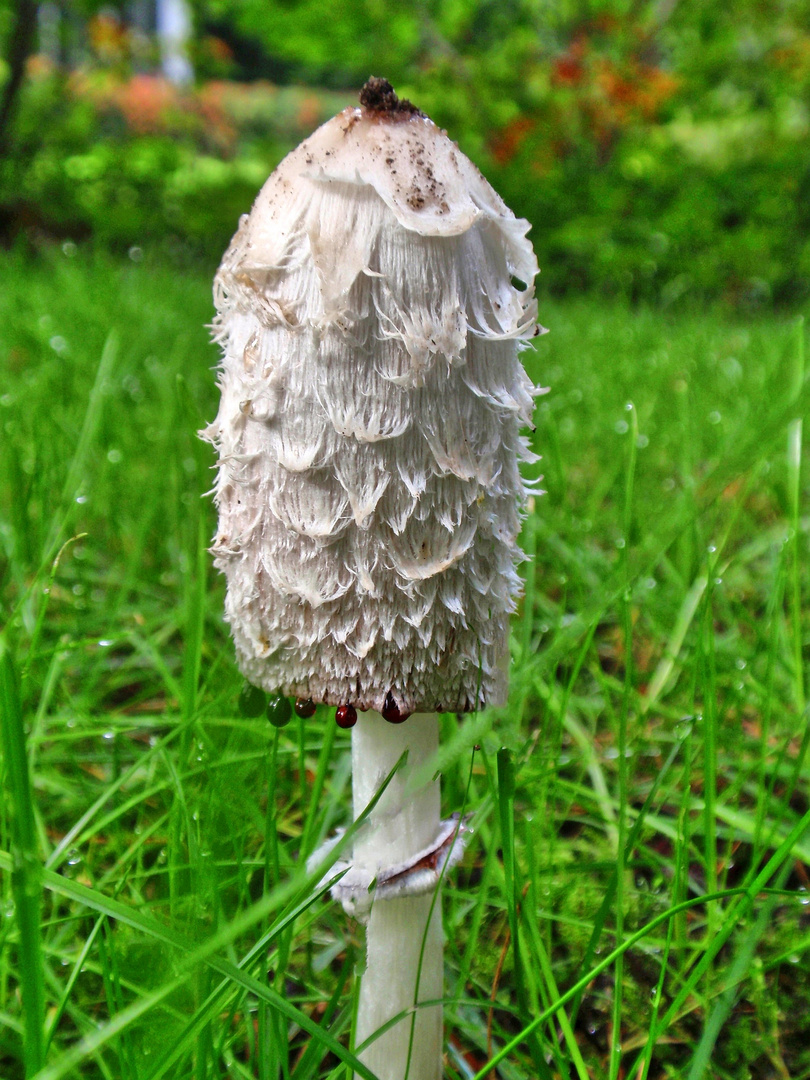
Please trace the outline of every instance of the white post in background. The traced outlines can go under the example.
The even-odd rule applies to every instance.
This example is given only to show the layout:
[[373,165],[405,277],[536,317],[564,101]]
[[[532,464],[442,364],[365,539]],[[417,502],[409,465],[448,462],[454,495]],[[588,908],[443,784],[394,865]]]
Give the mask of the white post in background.
[[62,15],[57,4],[53,2],[45,2],[38,5],[37,12],[39,51],[56,64],[60,63],[62,59],[61,26]]
[[193,68],[188,55],[188,46],[192,32],[192,21],[190,8],[186,0],[156,0],[156,29],[160,50],[162,70],[166,77],[177,86],[186,86],[193,81]]

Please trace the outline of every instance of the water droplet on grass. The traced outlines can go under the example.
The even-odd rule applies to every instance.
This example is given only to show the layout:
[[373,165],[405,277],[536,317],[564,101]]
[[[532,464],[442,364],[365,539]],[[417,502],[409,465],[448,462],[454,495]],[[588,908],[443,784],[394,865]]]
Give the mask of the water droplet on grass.
[[624,420],[619,420],[614,424],[614,429],[617,434],[624,434],[628,432],[629,428],[628,423]]
[[695,718],[691,716],[685,716],[675,726],[674,733],[676,738],[680,740],[684,740],[692,733],[694,721]]

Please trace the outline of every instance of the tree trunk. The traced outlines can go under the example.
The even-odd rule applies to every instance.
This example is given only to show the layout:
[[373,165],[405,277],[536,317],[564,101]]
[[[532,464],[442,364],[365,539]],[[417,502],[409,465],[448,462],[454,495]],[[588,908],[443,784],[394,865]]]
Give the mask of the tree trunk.
[[14,6],[14,18],[10,35],[7,62],[9,70],[9,76],[0,99],[0,158],[9,152],[11,127],[25,73],[26,63],[34,48],[37,28],[37,6],[33,0],[18,0]]

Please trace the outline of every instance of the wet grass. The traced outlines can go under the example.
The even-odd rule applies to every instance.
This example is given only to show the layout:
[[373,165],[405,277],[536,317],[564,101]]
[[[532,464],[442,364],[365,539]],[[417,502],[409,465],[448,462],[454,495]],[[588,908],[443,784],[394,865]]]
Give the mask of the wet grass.
[[[550,333],[525,359],[536,380],[553,388],[538,404],[536,441],[547,490],[526,521],[527,594],[514,628],[510,707],[463,720],[444,716],[441,763],[446,811],[471,806],[476,828],[462,865],[445,888],[447,1077],[625,1077],[810,1078],[810,816],[807,719],[808,471],[800,417],[808,411],[803,325],[792,316],[667,313],[583,300],[541,305]],[[317,891],[305,859],[350,813],[349,740],[324,710],[281,731],[238,715],[239,679],[221,614],[223,591],[205,549],[212,530],[210,451],[194,435],[217,407],[208,334],[211,270],[149,257],[137,263],[70,249],[4,257],[0,315],[0,563],[3,798],[0,829],[0,1076],[121,1080],[346,1077],[352,1010],[352,973],[362,942],[357,927]]]

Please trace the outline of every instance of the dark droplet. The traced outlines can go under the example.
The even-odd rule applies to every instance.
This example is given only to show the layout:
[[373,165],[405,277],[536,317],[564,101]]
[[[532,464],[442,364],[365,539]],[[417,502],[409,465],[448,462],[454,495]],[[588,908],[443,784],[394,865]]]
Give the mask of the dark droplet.
[[311,698],[304,699],[299,697],[295,702],[295,711],[298,716],[305,719],[313,716],[316,710],[316,706]]
[[241,716],[247,718],[256,718],[262,715],[264,711],[267,699],[264,691],[258,687],[254,686],[245,681],[241,689],[238,700],[238,708]]
[[290,722],[292,715],[292,710],[288,699],[280,695],[273,695],[268,699],[266,713],[268,721],[274,726],[278,728],[284,727]]
[[388,723],[398,724],[407,719],[408,713],[401,713],[399,708],[391,691],[389,691],[386,696],[381,714]]
[[343,729],[350,729],[356,724],[357,718],[357,713],[355,707],[350,704],[346,704],[337,707],[335,717],[337,725]]

